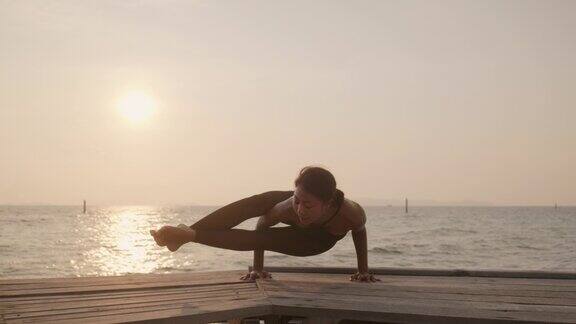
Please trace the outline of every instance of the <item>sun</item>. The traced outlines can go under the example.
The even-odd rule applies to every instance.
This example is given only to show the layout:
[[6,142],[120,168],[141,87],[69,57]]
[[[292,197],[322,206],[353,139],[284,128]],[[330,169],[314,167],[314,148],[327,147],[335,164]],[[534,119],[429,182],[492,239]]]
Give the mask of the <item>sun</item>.
[[130,122],[134,124],[138,124],[148,120],[156,113],[156,104],[153,98],[144,92],[138,91],[132,91],[120,98],[117,104],[117,107],[121,115]]

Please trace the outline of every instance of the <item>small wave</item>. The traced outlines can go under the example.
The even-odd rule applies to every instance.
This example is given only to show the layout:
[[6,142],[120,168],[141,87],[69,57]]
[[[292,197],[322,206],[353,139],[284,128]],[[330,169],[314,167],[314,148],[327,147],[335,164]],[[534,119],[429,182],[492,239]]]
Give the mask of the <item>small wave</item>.
[[271,256],[266,256],[266,258],[271,259],[285,259],[289,256],[285,255],[269,255]]
[[546,250],[546,249],[533,246],[531,246],[524,244],[519,244],[515,246],[516,248],[530,250],[537,250],[539,251]]
[[453,228],[449,228],[443,227],[441,228],[433,229],[419,230],[415,230],[409,231],[405,234],[412,235],[441,235],[462,234],[475,234],[479,232],[472,230]]
[[433,255],[448,256],[461,255],[463,252],[461,246],[453,244],[440,244],[436,246],[436,248],[426,253],[429,255]]
[[439,246],[440,250],[445,251],[453,251],[461,249],[459,245],[451,244],[440,244]]
[[332,255],[335,257],[344,257],[344,258],[348,257],[352,257],[356,254],[352,253],[337,253]]
[[378,253],[383,254],[403,254],[403,252],[399,250],[392,248],[387,248],[375,247],[371,249],[370,248],[370,252]]

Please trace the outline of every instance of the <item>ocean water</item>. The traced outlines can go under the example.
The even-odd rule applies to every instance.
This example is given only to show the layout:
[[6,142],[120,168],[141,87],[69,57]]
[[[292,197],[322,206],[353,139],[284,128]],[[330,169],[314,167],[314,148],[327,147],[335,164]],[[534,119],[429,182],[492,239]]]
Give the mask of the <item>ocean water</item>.
[[[82,214],[79,206],[0,206],[0,279],[23,278],[118,275],[134,273],[169,273],[247,269],[252,263],[252,252],[231,251],[190,243],[174,253],[155,245],[148,230],[164,225],[191,224],[217,208],[194,206],[164,207],[146,206],[91,207],[87,214]],[[369,267],[398,267],[415,268],[529,270],[572,271],[576,270],[576,207],[440,207],[413,207],[407,215],[401,207],[366,207],[369,259]],[[356,256],[351,234],[347,234],[334,248],[324,254],[308,257],[295,257],[267,251],[265,255],[265,264],[271,266],[323,266],[356,267]],[[257,218],[241,223],[237,228],[254,229]]]

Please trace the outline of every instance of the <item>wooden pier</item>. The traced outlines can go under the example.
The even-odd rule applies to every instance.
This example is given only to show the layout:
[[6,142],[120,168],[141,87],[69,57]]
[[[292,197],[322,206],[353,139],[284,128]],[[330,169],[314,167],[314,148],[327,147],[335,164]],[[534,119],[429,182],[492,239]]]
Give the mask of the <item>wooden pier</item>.
[[0,323],[111,323],[134,322],[161,323],[258,323],[260,318],[269,323],[363,323],[370,322],[393,323],[576,323],[576,273],[439,270],[382,268],[373,270],[382,281],[372,284],[348,281],[355,269],[341,268],[268,268],[274,279],[245,282],[238,280],[246,271],[230,271],[156,275],[145,275],[17,280],[0,280]]

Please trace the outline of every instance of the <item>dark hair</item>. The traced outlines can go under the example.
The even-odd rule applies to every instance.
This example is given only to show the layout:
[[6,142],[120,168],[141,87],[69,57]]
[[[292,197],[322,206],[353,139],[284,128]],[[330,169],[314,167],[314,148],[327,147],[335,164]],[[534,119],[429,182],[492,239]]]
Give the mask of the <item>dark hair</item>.
[[327,202],[334,198],[333,204],[338,205],[343,199],[343,192],[336,188],[336,181],[332,173],[322,167],[312,166],[306,166],[300,170],[299,174],[294,183],[297,186],[301,186],[306,191],[318,198],[323,202]]

